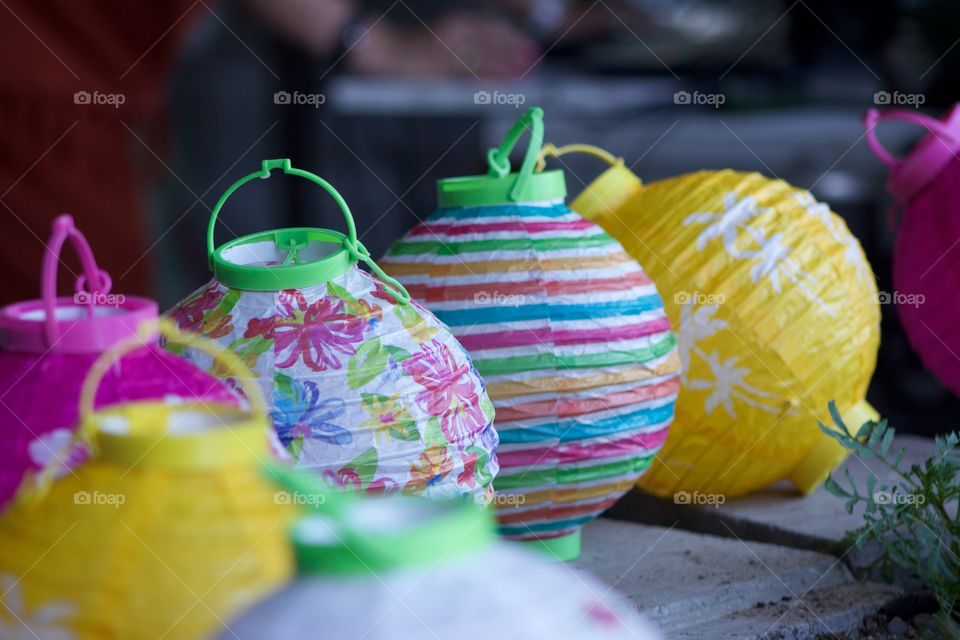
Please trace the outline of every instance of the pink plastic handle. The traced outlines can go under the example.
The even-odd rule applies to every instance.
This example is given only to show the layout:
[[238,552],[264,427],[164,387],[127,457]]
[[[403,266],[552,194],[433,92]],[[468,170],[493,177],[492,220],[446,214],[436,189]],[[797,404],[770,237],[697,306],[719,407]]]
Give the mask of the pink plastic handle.
[[881,112],[876,109],[869,109],[865,115],[864,119],[867,141],[876,156],[888,166],[892,168],[898,166],[903,162],[903,158],[897,158],[888,152],[879,141],[876,135],[875,129],[880,122],[888,120],[899,120],[913,123],[924,127],[936,136],[956,140],[954,135],[941,121],[918,112],[902,110],[890,110]]
[[79,277],[75,285],[75,290],[78,294],[83,291],[84,282],[90,286],[89,291],[92,295],[88,307],[88,315],[92,318],[97,294],[108,294],[111,286],[109,276],[98,269],[93,253],[86,239],[80,231],[76,229],[72,216],[68,214],[62,214],[53,221],[53,233],[46,247],[42,268],[41,285],[45,318],[46,336],[49,346],[53,346],[59,338],[56,318],[57,296],[57,275],[61,252],[66,240],[70,239],[84,269],[84,274]]

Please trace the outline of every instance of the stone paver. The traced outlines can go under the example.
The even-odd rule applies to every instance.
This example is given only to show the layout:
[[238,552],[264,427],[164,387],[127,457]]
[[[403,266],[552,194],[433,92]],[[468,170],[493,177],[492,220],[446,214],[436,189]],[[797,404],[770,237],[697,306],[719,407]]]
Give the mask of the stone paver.
[[861,625],[864,618],[876,612],[878,608],[898,595],[896,589],[888,585],[876,583],[852,583],[816,590],[803,597],[803,602],[795,600],[781,601],[770,601],[736,613],[719,620],[680,629],[667,635],[673,639],[722,638],[727,639],[798,640],[816,638],[822,634],[828,637],[832,634],[857,630]]
[[[675,504],[672,499],[663,499],[635,492],[625,497],[607,513],[610,517],[636,522],[666,526],[676,523],[679,528],[722,536],[733,536],[800,548],[829,551],[842,555],[848,549],[837,546],[844,538],[846,533],[862,525],[862,509],[855,510],[853,515],[846,513],[842,500],[827,493],[822,487],[808,496],[800,496],[787,485],[777,485],[748,496],[729,500],[719,506],[696,506]],[[882,482],[891,480],[893,474],[875,459],[861,460],[851,457],[834,476],[846,484],[842,476],[844,469],[849,469],[859,488],[865,487],[866,479],[872,470]],[[908,465],[929,457],[934,451],[933,440],[912,436],[902,436],[895,440],[892,449],[905,448],[904,464]]]
[[766,637],[808,637],[811,630],[842,632],[857,629],[864,615],[874,612],[899,593],[891,586],[855,582],[848,569],[833,555],[770,544],[704,535],[672,528],[646,526],[606,519],[593,522],[584,529],[583,555],[575,564],[630,598],[650,621],[659,626],[667,638]]

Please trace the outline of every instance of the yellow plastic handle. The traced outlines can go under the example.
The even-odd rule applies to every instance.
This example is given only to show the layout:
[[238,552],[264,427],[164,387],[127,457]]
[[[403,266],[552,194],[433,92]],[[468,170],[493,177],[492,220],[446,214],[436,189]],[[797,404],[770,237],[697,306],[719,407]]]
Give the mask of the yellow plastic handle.
[[[202,351],[211,356],[218,365],[222,365],[242,383],[251,407],[250,411],[253,418],[263,420],[267,425],[266,408],[262,394],[258,386],[250,381],[254,376],[239,357],[200,335],[181,332],[168,318],[141,323],[135,336],[115,345],[100,355],[91,367],[84,381],[80,395],[78,423],[70,447],[85,446],[92,451],[97,423],[92,418],[95,412],[95,397],[102,381],[110,367],[125,355],[141,347],[150,345],[158,333],[173,342]],[[18,493],[19,503],[37,504],[47,492],[62,461],[54,459],[34,475],[28,475]]]
[[558,147],[551,143],[546,143],[538,154],[536,170],[541,171],[545,168],[547,158],[551,157],[558,159],[565,155],[572,153],[579,153],[589,155],[597,158],[605,162],[611,166],[623,165],[624,161],[622,157],[617,157],[605,150],[596,146],[587,144],[570,144]]
[[253,379],[253,374],[237,355],[198,335],[180,331],[173,322],[167,319],[161,319],[156,321],[142,323],[137,331],[137,335],[112,347],[106,351],[94,362],[85,379],[80,396],[79,421],[81,425],[88,422],[95,411],[95,397],[100,385],[108,370],[125,355],[141,347],[148,346],[152,341],[154,335],[158,333],[170,341],[201,351],[209,355],[219,364],[225,365],[226,370],[237,378],[243,385],[253,414],[258,417],[266,415],[266,406],[258,385],[248,382]]

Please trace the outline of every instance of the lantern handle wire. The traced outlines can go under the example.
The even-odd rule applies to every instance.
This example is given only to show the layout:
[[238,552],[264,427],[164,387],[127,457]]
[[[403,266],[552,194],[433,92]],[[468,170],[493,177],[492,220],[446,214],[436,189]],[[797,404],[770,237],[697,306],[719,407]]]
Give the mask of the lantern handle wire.
[[93,252],[86,238],[76,227],[71,215],[65,213],[60,215],[53,222],[51,239],[46,243],[41,275],[41,293],[44,310],[45,332],[48,347],[53,348],[59,339],[56,315],[57,299],[57,278],[60,256],[66,241],[70,240],[73,247],[80,260],[84,273],[77,278],[75,285],[75,304],[87,304],[87,317],[94,317],[96,302],[99,296],[109,293],[111,286],[111,281],[108,274],[98,268]]
[[866,130],[866,137],[869,145],[877,157],[889,167],[895,167],[901,164],[903,160],[892,155],[880,142],[875,131],[880,122],[888,120],[899,120],[916,124],[924,127],[932,134],[938,138],[945,138],[953,141],[957,140],[953,132],[939,120],[923,114],[904,110],[890,110],[882,112],[876,109],[869,109],[864,117],[864,123]]
[[342,242],[343,247],[350,255],[354,262],[363,261],[384,284],[388,292],[398,303],[407,304],[410,300],[410,296],[406,289],[400,282],[386,274],[372,258],[368,249],[358,240],[354,218],[347,203],[340,193],[327,181],[314,173],[293,167],[289,158],[262,160],[261,170],[247,175],[230,185],[221,196],[212,210],[207,229],[207,249],[209,266],[212,270],[215,249],[214,238],[215,225],[221,210],[229,197],[241,187],[254,180],[269,178],[273,169],[280,169],[283,173],[306,179],[319,186],[331,196],[342,213],[347,227],[347,232]]
[[543,111],[540,107],[532,107],[516,121],[504,138],[499,147],[490,149],[487,154],[487,159],[489,167],[488,175],[497,178],[504,178],[511,173],[510,155],[522,135],[529,129],[530,139],[515,182],[508,196],[514,201],[519,201],[526,186],[536,167],[538,155],[543,145],[544,132]]
[[[95,399],[101,383],[109,369],[125,355],[139,348],[152,344],[158,333],[170,341],[204,352],[213,358],[215,367],[221,367],[236,378],[242,384],[253,415],[259,420],[268,421],[264,398],[249,369],[237,355],[196,334],[191,334],[180,331],[173,322],[167,319],[142,322],[134,336],[115,345],[103,352],[93,364],[87,374],[82,387],[79,402],[78,423],[69,450],[81,446],[94,453],[96,442]],[[46,466],[36,473],[26,478],[17,497],[22,502],[33,504],[40,500],[48,491],[62,462],[55,456]]]
[[572,144],[564,145],[559,147],[551,143],[546,143],[540,151],[537,158],[536,171],[541,171],[546,167],[547,159],[550,158],[560,159],[562,156],[573,153],[578,153],[588,155],[601,160],[610,166],[624,166],[624,158],[615,156],[611,153],[599,147],[588,144]]

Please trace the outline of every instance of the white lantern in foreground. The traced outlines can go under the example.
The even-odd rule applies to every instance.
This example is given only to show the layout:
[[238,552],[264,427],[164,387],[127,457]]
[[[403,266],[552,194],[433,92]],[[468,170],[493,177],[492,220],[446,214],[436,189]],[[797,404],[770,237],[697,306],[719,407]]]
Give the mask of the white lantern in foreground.
[[557,640],[561,638],[584,640],[654,640],[660,636],[637,616],[634,608],[604,585],[570,567],[549,563],[527,550],[496,540],[491,514],[466,503],[439,504],[417,499],[366,499],[345,508],[336,518],[310,514],[295,525],[292,533],[298,564],[298,575],[291,583],[245,612],[218,636],[223,640],[299,640],[318,637],[344,639],[487,638],[501,640]]

